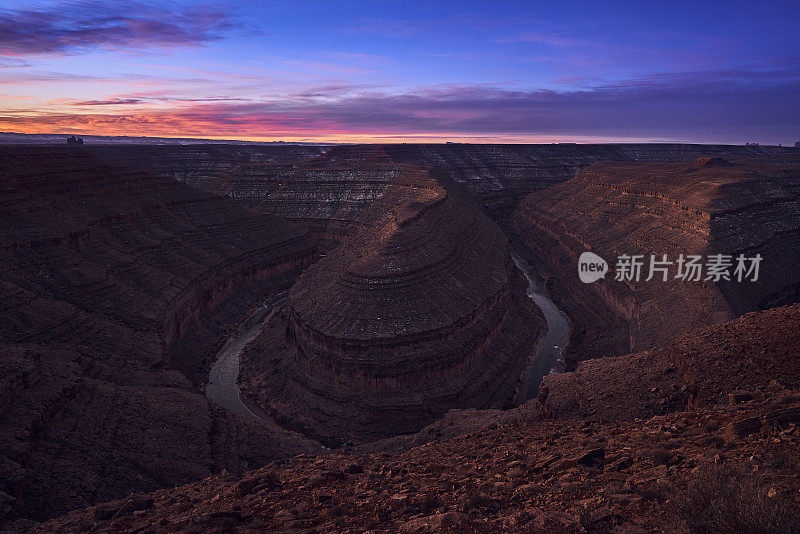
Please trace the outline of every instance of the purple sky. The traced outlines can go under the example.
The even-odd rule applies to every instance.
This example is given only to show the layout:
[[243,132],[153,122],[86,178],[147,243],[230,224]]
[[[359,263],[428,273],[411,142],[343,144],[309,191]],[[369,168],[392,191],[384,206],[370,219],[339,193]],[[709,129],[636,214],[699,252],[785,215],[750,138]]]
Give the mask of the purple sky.
[[428,141],[461,140],[487,142],[618,141],[674,141],[791,144],[800,139],[800,2],[493,2],[405,2],[247,2],[204,4],[193,2],[2,2],[0,17],[0,130],[32,133],[86,133],[304,141]]

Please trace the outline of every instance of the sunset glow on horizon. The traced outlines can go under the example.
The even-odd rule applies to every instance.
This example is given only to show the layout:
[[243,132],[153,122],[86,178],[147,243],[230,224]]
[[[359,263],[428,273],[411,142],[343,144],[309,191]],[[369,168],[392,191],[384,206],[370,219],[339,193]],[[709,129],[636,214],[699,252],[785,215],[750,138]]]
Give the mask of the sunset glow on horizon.
[[797,2],[706,2],[648,6],[635,3],[554,3],[502,2],[487,9],[485,2],[350,2],[238,3],[142,2],[2,2],[0,14],[0,132],[183,137],[299,142],[682,142],[792,144],[800,138],[800,38],[795,28],[800,12]]

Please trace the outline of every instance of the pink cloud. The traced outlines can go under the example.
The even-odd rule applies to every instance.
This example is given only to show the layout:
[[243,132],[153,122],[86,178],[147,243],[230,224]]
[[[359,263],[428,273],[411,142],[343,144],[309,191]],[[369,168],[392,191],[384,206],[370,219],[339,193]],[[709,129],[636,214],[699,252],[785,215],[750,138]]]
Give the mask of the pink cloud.
[[229,16],[223,12],[208,8],[196,7],[182,11],[166,9],[162,6],[142,2],[128,3],[116,6],[94,0],[77,3],[67,3],[49,8],[37,9],[0,10],[0,54],[13,57],[31,55],[68,54],[88,51],[99,48],[113,48],[117,49],[161,47],[166,48],[197,46],[209,41],[220,39],[223,33],[235,27]]

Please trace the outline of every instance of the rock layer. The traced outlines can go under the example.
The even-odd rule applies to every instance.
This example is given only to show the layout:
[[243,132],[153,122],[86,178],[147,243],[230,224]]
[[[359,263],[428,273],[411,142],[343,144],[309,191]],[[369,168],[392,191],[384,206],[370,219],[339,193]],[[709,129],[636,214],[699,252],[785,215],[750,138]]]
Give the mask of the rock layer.
[[202,373],[230,329],[262,295],[286,288],[303,267],[318,257],[315,245],[304,231],[275,217],[246,211],[233,201],[142,172],[107,165],[83,149],[21,147],[0,149],[0,218],[0,266],[2,270],[0,322],[0,407],[0,497],[13,503],[2,510],[0,521],[19,515],[40,519],[136,491],[144,491],[194,480],[223,469],[238,470],[280,456],[318,449],[316,445],[290,432],[236,416],[210,404],[197,387],[206,380]]
[[[550,283],[574,326],[570,352],[572,360],[615,355],[657,347],[676,335],[713,324],[746,312],[796,301],[800,276],[795,266],[800,258],[797,236],[800,226],[800,166],[796,160],[783,158],[779,160],[731,161],[721,166],[706,159],[682,164],[602,163],[585,169],[573,180],[528,196],[515,213],[510,228],[521,253],[550,278]],[[676,265],[671,266],[670,280],[663,282],[659,273],[648,283],[649,256],[666,254],[672,262],[681,254],[711,255],[715,254],[763,256],[758,282],[675,281]],[[611,270],[605,279],[588,285],[580,282],[577,275],[578,256],[589,249],[609,261]],[[646,259],[640,282],[614,282],[614,264],[619,254],[642,254]]]
[[696,145],[688,144],[635,144],[601,145],[553,144],[549,145],[404,144],[400,145],[352,145],[328,147],[301,146],[265,147],[216,145],[176,147],[154,147],[160,152],[149,152],[141,147],[88,147],[101,157],[130,166],[138,164],[150,172],[176,178],[215,193],[231,196],[251,208],[277,214],[305,225],[314,232],[329,239],[330,246],[362,227],[353,221],[376,200],[382,197],[388,185],[402,181],[404,173],[395,166],[408,164],[435,169],[479,196],[490,214],[496,221],[505,222],[518,202],[528,194],[572,178],[583,168],[601,161],[690,161],[700,157],[758,157],[791,154],[793,149],[767,146]]
[[[800,525],[798,514],[800,452],[800,386],[798,382],[800,305],[753,314],[675,341],[667,352],[678,350],[683,354],[668,367],[665,360],[658,369],[638,369],[654,378],[643,387],[640,375],[623,372],[626,359],[629,371],[641,354],[583,362],[578,372],[547,378],[552,387],[545,403],[546,417],[536,399],[512,411],[454,411],[424,432],[431,438],[402,451],[376,453],[340,450],[322,458],[303,456],[270,465],[242,476],[215,476],[187,486],[135,496],[73,513],[37,527],[34,533],[57,530],[111,532],[163,527],[167,531],[194,528],[206,531],[243,532],[312,529],[320,533],[370,529],[413,533],[436,532],[666,532],[713,531],[733,520],[730,530],[794,532]],[[555,412],[556,403],[574,390],[560,387],[569,380],[577,384],[580,401],[569,411]],[[682,395],[685,401],[704,399],[691,405],[654,402],[665,395]],[[691,380],[687,370],[695,366],[706,371],[722,369],[729,383],[704,371]],[[688,386],[689,395],[669,387],[675,382]],[[470,420],[460,431],[447,429],[459,425],[459,420]],[[780,369],[777,381],[772,378],[772,368]],[[761,513],[752,514],[754,504]]]
[[364,227],[357,219],[391,187],[413,184],[416,176],[406,170],[406,166],[389,163],[382,146],[361,146],[323,147],[287,145],[283,147],[221,146],[156,147],[154,152],[139,147],[90,147],[102,159],[131,167],[142,168],[154,174],[174,178],[219,194],[230,196],[249,208],[286,217],[304,226],[331,246]]
[[793,153],[791,149],[778,147],[680,144],[602,144],[498,145],[462,144],[455,143],[443,145],[426,144],[418,145],[389,145],[384,148],[392,161],[414,163],[436,168],[467,188],[478,194],[494,219],[505,222],[517,204],[528,194],[573,178],[582,169],[600,161],[645,161],[649,162],[668,161],[676,162],[689,161],[705,156],[744,157],[773,156]]
[[[388,188],[381,202],[392,208],[385,212],[374,205],[369,210],[380,217],[304,273],[290,291],[285,313],[245,353],[242,373],[245,391],[250,398],[259,398],[267,411],[316,437],[332,441],[360,441],[418,430],[453,407],[497,407],[510,405],[516,395],[543,326],[543,318],[525,295],[525,282],[513,264],[504,235],[455,184],[441,184],[417,169],[414,184],[406,186],[401,203]],[[287,338],[279,347],[274,340],[284,329]]]

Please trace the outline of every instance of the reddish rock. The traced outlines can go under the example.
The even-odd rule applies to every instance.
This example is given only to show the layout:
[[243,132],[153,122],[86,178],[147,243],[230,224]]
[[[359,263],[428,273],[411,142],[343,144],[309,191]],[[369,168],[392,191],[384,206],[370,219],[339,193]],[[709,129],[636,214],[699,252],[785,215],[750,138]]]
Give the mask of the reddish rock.
[[513,263],[502,233],[455,184],[442,185],[416,168],[416,185],[403,193],[388,213],[375,204],[370,229],[354,235],[348,242],[308,269],[291,289],[283,317],[278,315],[243,355],[242,384],[248,397],[263,402],[262,407],[284,424],[330,443],[360,442],[418,431],[452,408],[512,406],[531,363],[544,321],[536,307],[525,294],[525,281]]
[[740,404],[738,403],[746,402],[753,399],[753,395],[749,392],[745,391],[736,391],[729,393],[728,397],[731,405]]
[[743,419],[732,422],[726,429],[726,434],[732,439],[741,439],[760,430],[763,425],[761,418],[756,416]]
[[[709,147],[689,145],[531,146],[441,146],[245,147],[16,148],[0,150],[0,268],[0,408],[0,524],[13,530],[27,530],[36,521],[74,510],[34,529],[40,532],[165,530],[240,531],[306,530],[565,531],[571,530],[680,531],[669,503],[704,466],[713,462],[776,479],[769,496],[796,510],[798,457],[797,306],[757,313],[667,342],[668,338],[748,311],[790,302],[797,296],[796,167],[775,160],[756,165],[737,162],[737,155],[774,156],[770,147]],[[773,250],[785,252],[776,263],[762,266],[762,284],[630,287],[599,284],[590,292],[570,286],[575,252],[589,245],[603,254],[641,245],[643,252]],[[531,191],[512,221],[516,244],[549,278],[549,284],[573,320],[572,359],[617,354],[547,379],[538,399],[511,410],[450,408],[509,408],[543,324],[508,256],[508,241],[472,198],[473,194],[500,221]],[[338,244],[344,245],[306,272],[245,355],[243,389],[284,427],[236,416],[207,402],[201,391],[211,359],[230,332],[264,298],[291,286],[300,271]],[[700,156],[724,157],[730,164],[599,164],[565,185],[538,192],[603,159],[691,161]],[[315,456],[322,448],[286,427],[334,442],[363,441],[417,430],[421,431]],[[730,406],[727,396],[740,390],[753,391],[753,400]],[[741,439],[725,439],[736,425],[744,425]],[[172,179],[199,184],[204,192]]]
[[[456,428],[463,417],[465,424],[448,436],[380,452],[336,451],[321,458],[305,455],[275,463],[241,476],[214,476],[189,485],[152,492],[153,506],[130,512],[125,499],[72,513],[35,527],[32,533],[81,530],[100,532],[161,528],[256,532],[314,528],[318,533],[367,530],[404,532],[595,531],[644,532],[688,532],[688,525],[710,526],[703,514],[710,510],[704,500],[723,503],[726,517],[740,517],[755,531],[793,531],[800,520],[800,481],[793,475],[800,466],[800,436],[788,418],[772,417],[773,423],[733,441],[722,439],[733,426],[751,429],[767,414],[800,414],[800,389],[785,390],[780,399],[770,397],[731,408],[726,399],[732,388],[694,410],[679,410],[645,418],[636,410],[614,412],[618,419],[562,417],[532,417],[531,403],[503,412],[488,410],[482,429],[475,426],[477,415],[469,411],[448,413],[449,426]],[[733,353],[749,342],[747,329],[715,326],[719,339],[726,339]],[[778,317],[761,312],[746,318],[751,326],[800,316],[800,306],[781,308]],[[624,393],[625,384],[618,376],[615,380],[586,387],[591,390]],[[282,484],[259,494],[249,486],[266,477],[278,477]],[[781,341],[788,354],[800,353],[800,329]],[[341,476],[352,464],[362,465],[364,473]],[[763,507],[764,515],[749,516],[753,503]],[[582,376],[584,383],[602,379],[600,374]],[[712,361],[728,353],[710,352],[704,358]],[[515,482],[511,472],[523,468],[526,474]]]
[[[800,284],[800,247],[797,242],[800,220],[796,215],[800,200],[797,187],[798,159],[765,159],[733,161],[725,167],[671,163],[598,163],[583,170],[572,180],[529,195],[519,205],[511,220],[511,234],[517,250],[550,279],[554,291],[573,324],[573,336],[567,351],[572,365],[581,359],[621,355],[659,347],[675,336],[715,324],[745,313],[793,302]],[[705,256],[719,253],[747,257],[762,256],[758,281],[687,282],[674,279],[678,268],[673,264],[667,282],[658,277],[648,282],[649,256],[666,254],[673,263],[680,254]],[[583,251],[591,251],[606,259],[611,269],[604,279],[590,284],[582,284],[577,275],[577,259]],[[646,256],[639,283],[614,281],[616,258],[622,254]]]
[[0,268],[3,273],[0,283],[0,470],[0,491],[14,498],[10,505],[0,501],[1,522],[21,516],[42,520],[74,508],[199,479],[224,469],[239,472],[275,458],[320,449],[313,443],[282,429],[236,416],[211,404],[200,391],[209,364],[227,333],[262,296],[287,287],[303,267],[318,257],[314,243],[303,230],[272,216],[245,211],[234,202],[152,174],[108,165],[81,148],[5,147],[0,150]]

